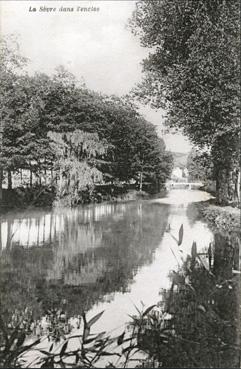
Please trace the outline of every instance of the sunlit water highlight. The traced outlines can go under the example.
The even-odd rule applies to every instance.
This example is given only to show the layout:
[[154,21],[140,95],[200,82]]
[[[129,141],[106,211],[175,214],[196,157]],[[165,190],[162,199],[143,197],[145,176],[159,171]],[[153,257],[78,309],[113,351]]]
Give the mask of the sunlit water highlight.
[[[129,319],[129,315],[137,313],[135,305],[141,309],[143,305],[148,306],[157,303],[160,298],[160,289],[167,289],[170,285],[169,274],[171,270],[176,270],[186,256],[191,253],[191,247],[194,240],[197,244],[197,252],[206,251],[210,243],[214,238],[212,232],[204,222],[194,220],[190,214],[187,214],[188,205],[194,202],[206,201],[213,197],[209,194],[202,191],[174,190],[169,192],[166,198],[152,200],[150,203],[170,205],[168,219],[168,223],[170,226],[170,231],[164,233],[162,239],[154,253],[152,264],[143,266],[138,271],[128,291],[124,293],[115,293],[113,301],[113,296],[105,295],[105,302],[95,304],[88,314],[90,317],[103,310],[106,312],[100,322],[96,324],[97,331],[106,328],[108,332],[117,327],[123,330],[123,326]],[[177,238],[179,228],[183,223],[184,233],[182,245],[178,247],[176,242],[172,235]]]

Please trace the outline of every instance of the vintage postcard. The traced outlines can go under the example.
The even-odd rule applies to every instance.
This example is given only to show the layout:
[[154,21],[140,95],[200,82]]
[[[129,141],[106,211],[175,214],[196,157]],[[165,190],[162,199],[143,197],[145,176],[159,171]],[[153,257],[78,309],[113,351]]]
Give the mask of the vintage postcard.
[[5,0],[0,0],[0,332],[0,368],[240,368],[240,74],[240,12],[238,0]]

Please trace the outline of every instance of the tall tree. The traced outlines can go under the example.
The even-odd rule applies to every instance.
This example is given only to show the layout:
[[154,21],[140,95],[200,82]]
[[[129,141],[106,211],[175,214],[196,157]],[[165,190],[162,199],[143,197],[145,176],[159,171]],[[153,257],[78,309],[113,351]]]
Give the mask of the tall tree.
[[239,172],[239,153],[240,131],[239,121],[240,109],[239,97],[240,91],[239,73],[240,69],[240,36],[239,1],[213,0],[162,0],[156,1],[144,0],[138,2],[131,23],[132,31],[139,36],[143,46],[151,48],[148,58],[144,61],[143,66],[146,76],[138,91],[139,98],[152,103],[156,108],[165,107],[168,112],[168,121],[169,126],[181,129],[190,139],[193,143],[202,148],[207,147],[211,150],[217,186],[217,198],[219,202],[229,203],[237,200],[237,187]]
[[[11,127],[9,127],[9,123],[12,122],[12,113],[14,108],[13,99],[13,95],[16,95],[15,86],[16,88],[16,74],[21,73],[27,61],[27,59],[22,56],[19,51],[19,47],[15,37],[13,36],[6,37],[0,37],[0,52],[1,56],[0,73],[0,78],[1,82],[0,89],[0,201],[2,198],[2,191],[3,171],[3,167],[6,166],[6,161],[4,161],[4,155],[3,151],[5,134],[9,129],[11,132]],[[9,184],[11,186],[11,163],[7,163],[7,169],[9,173],[8,178],[10,179]]]
[[97,134],[88,133],[78,130],[71,132],[63,133],[49,132],[48,135],[52,142],[52,148],[56,158],[55,168],[59,173],[59,181],[57,185],[57,195],[59,199],[64,198],[66,204],[71,206],[76,204],[82,200],[82,194],[84,190],[90,192],[93,190],[96,183],[100,183],[103,179],[102,172],[97,167],[97,163],[100,158],[104,156],[108,149],[108,144],[104,141],[100,141]]

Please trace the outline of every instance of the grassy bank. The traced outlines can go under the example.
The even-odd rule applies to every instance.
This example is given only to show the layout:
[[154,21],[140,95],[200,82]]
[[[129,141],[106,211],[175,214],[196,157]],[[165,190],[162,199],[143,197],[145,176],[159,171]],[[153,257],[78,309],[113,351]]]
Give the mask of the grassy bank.
[[194,204],[203,218],[210,226],[213,229],[223,234],[227,234],[235,232],[236,233],[240,233],[241,216],[239,208],[234,208],[230,206],[221,206],[215,205],[211,201],[207,202],[203,202]]

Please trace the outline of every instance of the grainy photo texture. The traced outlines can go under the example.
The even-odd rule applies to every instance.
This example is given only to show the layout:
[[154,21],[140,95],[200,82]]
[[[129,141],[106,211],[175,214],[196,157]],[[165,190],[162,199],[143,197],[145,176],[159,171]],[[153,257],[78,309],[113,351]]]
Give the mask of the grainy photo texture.
[[0,368],[240,368],[240,52],[240,0],[102,0],[96,1],[68,0],[0,0],[0,326]]

